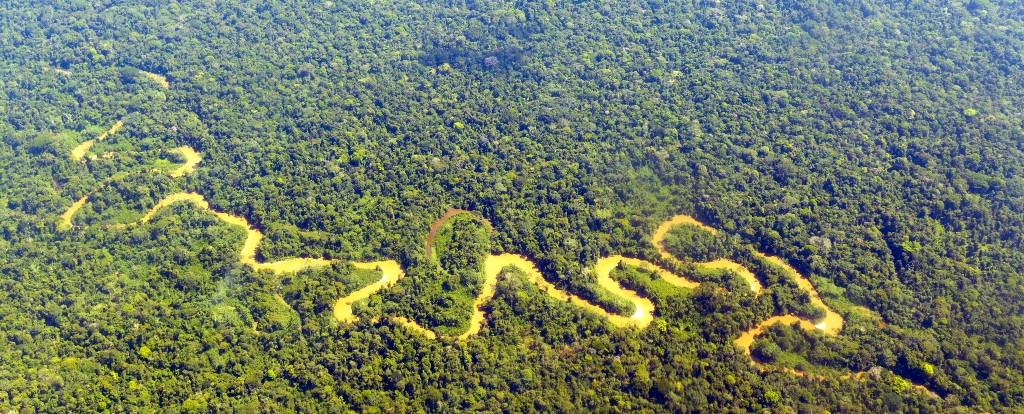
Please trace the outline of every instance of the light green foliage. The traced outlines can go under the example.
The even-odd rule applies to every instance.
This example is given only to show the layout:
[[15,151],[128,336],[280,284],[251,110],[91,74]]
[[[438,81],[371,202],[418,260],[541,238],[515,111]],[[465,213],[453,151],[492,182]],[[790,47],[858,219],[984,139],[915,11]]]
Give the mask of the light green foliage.
[[914,386],[907,380],[895,375],[892,375],[889,382],[891,387],[892,391],[896,393],[902,393],[911,389]]
[[920,366],[921,371],[923,372],[926,377],[931,377],[935,375],[935,369],[933,365],[927,362],[922,362]]
[[666,235],[663,241],[663,247],[675,257],[686,262],[707,262],[727,257],[731,254],[731,245],[724,234],[717,236],[702,228],[689,224],[681,224],[673,227]]
[[[0,412],[266,411],[271,412],[616,412],[838,412],[1019,411],[1024,408],[1020,316],[1024,202],[1021,114],[1024,74],[1019,5],[1007,0],[955,2],[749,2],[365,1],[297,2],[228,0],[217,2],[7,2],[0,6],[0,334]],[[426,339],[387,318],[403,315],[445,334],[459,334],[471,313],[480,259],[487,251],[527,255],[552,284],[611,309],[629,305],[601,295],[589,267],[599,258],[617,253],[658,263],[702,285],[692,290],[676,288],[640,269],[616,269],[613,278],[651,298],[658,311],[648,329],[617,329],[577,305],[553,301],[511,269],[500,281],[482,332],[464,345]],[[147,225],[125,227],[164,196],[177,191],[197,191],[219,210],[245,218],[265,233],[259,260],[305,257],[400,261],[409,276],[357,306],[358,322],[340,324],[331,318],[332,301],[380,276],[343,265],[280,277],[239,265],[242,231],[186,204],[168,208]],[[761,373],[731,342],[760,321],[790,312],[813,317],[806,294],[756,252],[781,256],[810,278],[837,286],[822,293],[865,308],[871,316],[835,337],[785,326],[769,328],[751,350],[775,356],[772,363],[828,377],[815,382],[772,368]],[[722,231],[714,237],[678,229],[672,250],[679,260],[725,257],[752,269],[766,289],[756,296],[728,272],[701,270],[663,259],[649,240],[652,229],[679,212],[689,212]],[[496,226],[487,244],[476,243],[473,230],[435,260],[424,253],[424,236],[439,211],[452,206],[474,210]],[[175,180],[160,172],[125,174],[180,162],[170,149],[188,144],[204,155],[197,172]],[[117,155],[83,163],[70,159],[70,149],[120,120],[125,127],[89,151]],[[942,402],[888,380],[839,378],[877,366],[927,386]],[[72,220],[79,228],[59,226],[58,214],[109,179]],[[167,90],[132,67],[167,76]]]
[[[489,252],[490,240],[489,227],[478,217],[469,213],[459,213],[448,219],[439,229],[433,243],[431,260],[407,269],[407,277],[415,282],[417,295],[402,295],[397,299],[403,303],[397,306],[412,310],[392,310],[413,319],[425,326],[444,335],[457,336],[467,329],[475,298],[481,291],[484,279],[484,261]],[[396,309],[396,304],[388,304],[386,309]]]

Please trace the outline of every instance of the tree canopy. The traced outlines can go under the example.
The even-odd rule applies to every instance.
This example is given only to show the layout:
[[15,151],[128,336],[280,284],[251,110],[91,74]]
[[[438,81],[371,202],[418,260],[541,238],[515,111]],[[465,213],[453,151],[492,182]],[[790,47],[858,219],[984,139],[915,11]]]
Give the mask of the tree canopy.
[[[1024,16],[1011,0],[953,2],[841,0],[735,1],[648,0],[639,2],[471,1],[69,1],[0,3],[0,336],[0,411],[240,411],[365,412],[472,411],[857,412],[1020,411],[1024,405],[1024,100]],[[484,257],[502,252],[529,256],[552,285],[616,311],[626,306],[597,285],[593,263],[612,254],[644,259],[702,284],[693,290],[670,286],[651,271],[623,264],[611,276],[656,303],[655,322],[643,329],[616,328],[594,313],[545,295],[514,267],[502,271],[482,332],[466,341],[429,339],[394,318],[398,315],[451,336],[466,330]],[[309,256],[343,261],[283,276],[239,263],[245,231],[185,202],[163,209],[148,223],[129,226],[166,195],[180,192],[201,193],[215,210],[240,217],[262,230],[260,261]],[[827,305],[847,320],[838,337],[776,324],[755,339],[750,358],[732,341],[759,323],[777,315],[821,316],[804,289],[758,252],[780,257],[809,279]],[[380,279],[380,274],[345,262],[396,259],[409,276],[357,305],[358,323],[340,323],[331,317],[332,301]],[[682,212],[720,230],[714,235],[684,224],[669,232],[664,245],[683,265],[666,260],[649,240],[657,225]],[[434,256],[423,249],[431,222],[452,207],[472,211],[494,227],[468,216],[451,221]],[[735,273],[684,264],[726,257],[752,270],[766,291],[755,296]],[[197,170],[180,178],[166,174],[186,160],[178,148],[186,145],[203,154]],[[68,227],[59,216],[88,194]]]

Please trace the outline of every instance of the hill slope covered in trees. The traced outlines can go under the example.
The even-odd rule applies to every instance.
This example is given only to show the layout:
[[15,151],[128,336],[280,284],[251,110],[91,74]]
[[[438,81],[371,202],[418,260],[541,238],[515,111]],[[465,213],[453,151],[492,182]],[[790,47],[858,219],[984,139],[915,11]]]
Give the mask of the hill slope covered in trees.
[[[1018,5],[1010,1],[906,2],[860,0],[572,2],[416,1],[53,1],[0,4],[0,347],[0,409],[31,411],[322,411],[693,411],[852,412],[1021,411],[1024,403],[1024,139],[1021,123],[1024,27]],[[661,223],[679,213],[691,214],[720,231],[710,236],[683,227],[669,231],[664,248],[682,262],[726,257],[749,267],[766,293],[754,294],[742,276],[727,270],[679,266],[680,275],[702,283],[693,289],[675,287],[644,268],[620,265],[610,276],[653,301],[658,315],[646,328],[618,328],[589,310],[553,299],[536,288],[522,269],[506,268],[485,308],[487,326],[466,341],[427,338],[386,315],[403,315],[442,333],[464,328],[472,313],[477,270],[438,269],[423,247],[431,222],[452,207],[471,210],[494,226],[486,243],[468,226],[466,249],[528,256],[551,284],[617,314],[628,305],[599,285],[592,269],[599,258],[619,255],[669,265],[650,236]],[[238,261],[247,234],[210,213],[181,203],[162,209],[147,223],[128,227],[164,197],[181,192],[200,193],[214,211],[241,217],[262,231],[259,263],[300,256],[341,260],[283,277]],[[777,267],[757,258],[757,251],[780,257],[809,279],[826,305],[846,318],[838,336],[775,324],[755,339],[748,354],[732,341],[774,315],[815,312],[809,296]],[[399,261],[406,277],[355,306],[356,323],[339,323],[331,314],[334,301],[381,278],[348,262]],[[188,161],[182,146],[203,154],[196,171],[176,178],[166,173]],[[59,216],[89,193],[89,200],[68,226]]]

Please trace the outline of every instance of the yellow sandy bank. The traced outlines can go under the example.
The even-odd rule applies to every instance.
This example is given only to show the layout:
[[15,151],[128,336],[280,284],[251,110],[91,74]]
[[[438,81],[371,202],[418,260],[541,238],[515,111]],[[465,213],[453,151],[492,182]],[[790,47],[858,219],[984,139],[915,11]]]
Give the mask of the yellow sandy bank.
[[[633,258],[629,258],[616,255],[599,260],[595,268],[600,279],[602,274],[607,274],[621,262],[633,266],[656,272],[662,279],[671,284],[680,287],[692,289],[697,288],[700,284],[678,276],[671,272],[652,263],[642,260]],[[612,266],[605,273],[602,266],[608,266]]]
[[89,140],[80,144],[73,149],[71,153],[71,158],[76,161],[83,162],[85,155],[88,151],[94,144],[96,140]]
[[772,256],[762,255],[763,257],[786,270],[789,275],[795,279],[799,287],[808,292],[812,303],[825,309],[826,313],[825,317],[819,324],[815,325],[816,328],[824,330],[828,335],[837,335],[841,330],[845,321],[840,315],[824,304],[815,288],[807,278],[786,263],[780,258]]
[[202,161],[202,157],[189,146],[183,146],[176,149],[183,154],[186,160],[184,164],[168,173],[170,176],[175,178],[180,177],[195,170],[198,163]]
[[108,130],[102,134],[98,138],[97,136],[97,141],[102,141],[110,135],[115,133],[123,127],[123,121],[119,120]]
[[763,321],[754,328],[745,332],[738,338],[733,343],[743,349],[746,354],[750,356],[750,348],[756,336],[762,333],[764,329],[772,325],[779,323],[791,324],[797,321],[804,330],[812,330],[816,327],[810,322],[793,315],[786,315],[782,316],[776,316]]
[[[665,235],[674,227],[681,224],[687,224],[696,226],[713,234],[717,234],[717,230],[700,222],[689,215],[681,214],[673,217],[659,226],[652,235],[652,244],[656,247],[663,258],[672,261],[678,261],[675,257],[664,248],[663,243]],[[727,259],[719,259],[710,262],[702,263],[695,263],[695,265],[711,269],[724,269],[732,271],[736,273],[749,283],[753,292],[761,292],[762,286],[755,274],[744,266],[740,264]]]
[[367,298],[378,291],[386,287],[394,285],[404,274],[399,264],[394,261],[378,261],[380,262],[358,263],[354,262],[353,265],[360,268],[373,270],[376,269],[381,271],[383,277],[378,281],[360,289],[345,297],[340,298],[336,303],[334,309],[334,315],[337,320],[343,322],[354,322],[356,319],[352,312],[352,306],[356,301]]
[[652,235],[652,241],[659,249],[663,257],[669,259],[675,259],[672,255],[663,249],[661,247],[661,242],[669,230],[677,225],[682,224],[690,224],[701,228],[713,234],[717,234],[717,230],[700,222],[691,216],[683,214],[679,214],[671,218],[659,226]]
[[481,307],[485,302],[493,297],[499,273],[504,267],[512,265],[518,267],[527,273],[534,272],[539,276],[539,272],[533,264],[533,263],[521,256],[507,254],[495,256],[490,254],[485,260],[485,280],[483,284],[481,292],[474,301],[474,312],[471,317],[469,328],[465,333],[461,334],[458,338],[463,340],[479,332],[485,319],[485,315]]
[[80,144],[73,149],[71,153],[72,159],[80,162],[84,161],[84,156],[93,145],[98,141],[102,141],[110,135],[116,133],[119,129],[123,127],[123,121],[119,120],[108,130],[95,139],[86,141]]
[[613,294],[628,299],[635,307],[635,312],[630,319],[638,325],[644,327],[650,324],[653,319],[654,305],[649,299],[639,296],[634,292],[623,289],[619,283],[613,280],[610,276],[611,271],[621,263],[644,268],[657,272],[663,276],[668,273],[676,280],[684,280],[657,266],[642,260],[615,255],[598,260],[594,267],[598,285],[604,288]]
[[413,321],[403,317],[393,317],[392,319],[396,321],[400,324],[411,330],[421,333],[429,339],[437,339],[437,334],[430,330],[423,327],[417,323]]
[[725,269],[734,272],[748,282],[752,291],[759,294],[762,289],[762,286],[756,275],[747,268],[740,264],[727,259],[718,259],[710,262],[700,263],[695,263],[696,265],[710,269]]
[[[296,272],[305,268],[317,266],[325,266],[337,261],[319,258],[296,258],[283,260],[270,263],[261,263],[256,260],[256,250],[263,236],[261,232],[250,225],[245,218],[224,213],[213,210],[203,196],[195,193],[179,193],[166,197],[155,206],[139,221],[146,224],[160,209],[178,202],[191,202],[198,208],[207,210],[226,223],[243,227],[246,231],[246,237],[244,245],[239,254],[240,262],[251,266],[256,270],[269,270],[276,274]],[[334,315],[337,320],[344,322],[354,321],[355,317],[352,313],[352,304],[356,301],[366,298],[384,288],[392,285],[405,275],[399,264],[393,260],[363,263],[353,262],[353,265],[360,268],[381,271],[383,277],[378,281],[360,289],[345,297],[339,299],[336,303],[334,309]]]
[[[617,260],[609,267],[604,275],[604,279],[608,279],[601,285],[607,287],[614,285],[613,292],[629,292],[623,297],[639,299],[633,303],[642,302],[641,306],[631,317],[626,317],[609,313],[603,309],[577,296],[559,289],[549,282],[545,280],[533,262],[523,256],[511,254],[488,256],[485,265],[488,276],[484,291],[478,299],[478,305],[494,295],[492,283],[496,283],[497,276],[504,267],[511,266],[517,267],[524,271],[531,282],[537,285],[549,295],[559,300],[570,302],[606,317],[613,324],[619,327],[632,326],[646,327],[652,320],[653,304],[648,300],[637,297],[635,293],[624,290],[615,282],[611,280],[607,273],[618,264]],[[479,331],[479,325],[484,320],[478,306],[469,333],[474,334]],[[603,265],[607,268],[607,262]]]
[[169,89],[169,82],[167,81],[165,76],[154,73],[149,72],[140,70],[141,73],[147,77],[151,78],[157,82],[165,89]]
[[[239,254],[241,263],[250,265],[256,270],[269,270],[276,274],[287,273],[292,273],[309,267],[329,265],[335,261],[321,258],[292,258],[269,263],[261,263],[256,260],[256,251],[262,239],[263,235],[259,230],[252,227],[245,218],[213,210],[203,196],[195,193],[177,193],[164,198],[140,219],[138,223],[148,223],[160,209],[178,202],[190,202],[200,209],[208,210],[223,222],[242,227],[246,230],[246,237],[244,245]],[[358,267],[368,269],[380,269],[384,275],[380,281],[353,294],[353,296],[366,289],[374,287],[370,294],[393,282],[404,275],[398,263],[393,261],[381,261],[365,263],[352,263]]]
[[91,192],[84,196],[72,204],[70,208],[60,216],[64,225],[68,226],[72,226],[72,218],[77,211],[82,208],[87,201]]
[[[77,211],[81,209],[88,200],[91,195],[113,180],[125,177],[125,176],[141,172],[142,171],[134,171],[129,173],[116,175],[106,180],[77,201],[73,203],[67,211],[61,215],[62,222],[68,226],[72,226],[72,218]],[[188,173],[195,171],[196,166],[202,159],[200,155],[186,145],[178,148],[186,157],[186,164],[168,173],[172,177],[180,177]],[[151,210],[151,214],[156,210]],[[118,225],[118,227],[123,227],[123,225]],[[143,218],[148,221],[147,217]]]
[[92,194],[98,191],[111,182],[111,181],[122,178],[135,172],[122,174],[117,174],[105,180],[81,198],[72,204],[72,206],[60,216],[64,225],[70,227],[72,226],[72,219],[75,213],[82,208]]
[[72,74],[69,70],[56,68],[43,67],[42,69],[44,72],[47,71],[52,70],[56,72],[66,76],[70,76]]
[[[743,333],[733,343],[743,349],[746,354],[750,355],[750,347],[756,336],[762,333],[763,329],[777,323],[788,323],[799,322],[800,326],[806,330],[820,329],[829,335],[836,335],[841,331],[844,321],[840,315],[824,304],[816,290],[807,278],[779,258],[758,253],[762,257],[785,270],[788,275],[794,278],[800,288],[808,292],[812,303],[825,309],[827,316],[817,325],[793,315],[776,316],[762,322],[755,327]],[[678,215],[663,224],[657,229],[652,237],[652,242],[664,258],[671,260],[676,260],[662,245],[665,235],[674,226],[680,224],[692,224],[715,234],[716,230],[699,222],[690,216]],[[738,274],[750,283],[753,292],[760,292],[762,287],[759,281],[751,271],[740,264],[724,259],[720,259],[711,262],[703,263],[696,263],[696,265],[714,269],[728,269]],[[804,375],[797,371],[789,370],[798,375]]]

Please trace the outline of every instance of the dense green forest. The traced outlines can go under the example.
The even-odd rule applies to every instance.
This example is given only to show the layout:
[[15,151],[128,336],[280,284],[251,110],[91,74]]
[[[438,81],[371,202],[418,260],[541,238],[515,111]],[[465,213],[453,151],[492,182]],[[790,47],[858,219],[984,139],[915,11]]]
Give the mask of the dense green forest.
[[[454,411],[713,412],[1019,412],[1024,409],[1024,119],[1024,14],[1012,0],[929,1],[843,0],[689,1],[301,1],[45,0],[0,3],[0,410],[26,412],[450,412]],[[480,260],[505,251],[530,257],[552,284],[621,314],[627,309],[596,284],[592,266],[598,258],[616,254],[652,261],[702,284],[696,289],[677,288],[644,269],[621,265],[611,277],[656,303],[655,322],[645,328],[616,328],[591,311],[547,297],[515,267],[503,270],[482,332],[466,341],[427,338],[388,317],[402,316],[451,336],[464,330],[480,283]],[[245,232],[183,202],[161,210],[149,223],[129,226],[165,196],[184,191],[201,193],[215,210],[243,217],[264,233],[260,260],[315,256],[356,261],[397,259],[408,276],[356,306],[358,323],[338,323],[331,315],[333,300],[379,279],[381,274],[342,262],[283,276],[239,263]],[[779,256],[808,277],[825,302],[847,320],[838,337],[780,324],[766,328],[746,354],[732,342],[744,332],[775,315],[821,316],[803,291],[755,252]],[[670,232],[664,247],[683,262],[728,258],[757,273],[766,293],[755,296],[735,274],[666,261],[650,242],[655,227],[677,213],[691,214],[721,231],[712,236],[682,225]],[[488,220],[453,220],[434,255],[423,249],[431,222],[453,206]],[[203,155],[197,171],[177,179],[163,173],[184,161],[174,149],[187,144]],[[90,148],[84,163],[69,154],[82,143],[97,138],[120,120],[124,127]],[[89,200],[66,227],[59,216],[88,193]]]
[[415,281],[397,303],[387,305],[390,309],[384,313],[401,315],[405,309],[414,313],[408,315],[426,327],[446,336],[456,336],[467,330],[474,300],[480,292],[484,279],[484,261],[489,251],[489,230],[479,218],[467,213],[460,213],[446,220],[438,230],[431,244],[430,259],[421,266],[407,269],[407,276]]

